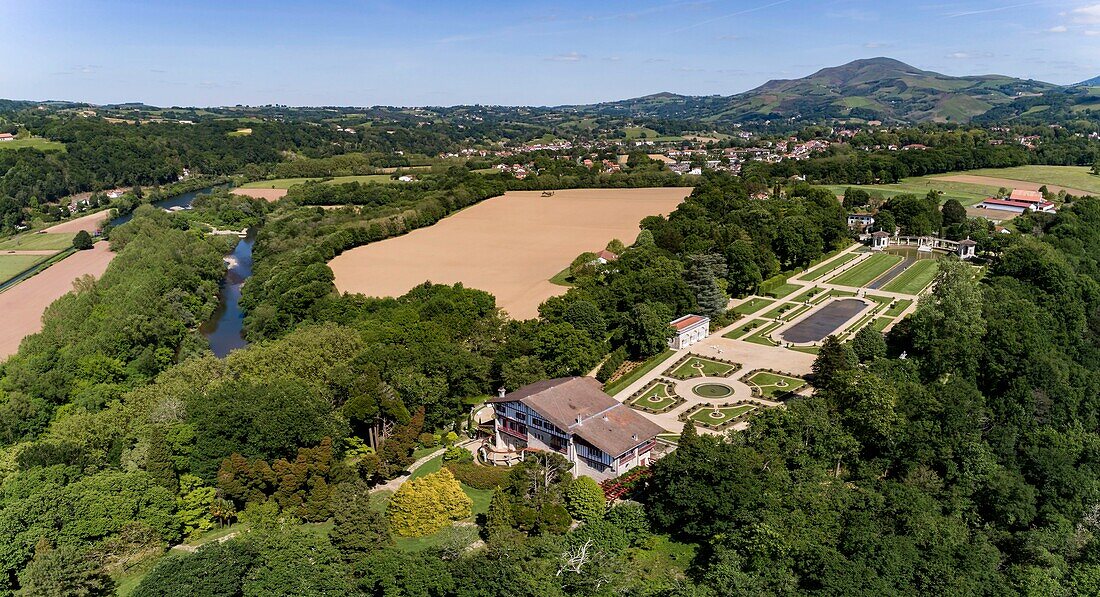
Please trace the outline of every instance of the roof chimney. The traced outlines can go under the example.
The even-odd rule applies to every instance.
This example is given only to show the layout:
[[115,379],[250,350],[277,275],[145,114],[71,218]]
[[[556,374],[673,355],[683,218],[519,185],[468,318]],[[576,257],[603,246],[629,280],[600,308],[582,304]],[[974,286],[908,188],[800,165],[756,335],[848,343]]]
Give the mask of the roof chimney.
[[506,393],[506,388],[502,387],[501,386],[498,390],[498,397],[502,398],[505,397]]
[[637,441],[638,439],[638,438],[637,434],[633,434],[632,433],[631,438],[633,441]]

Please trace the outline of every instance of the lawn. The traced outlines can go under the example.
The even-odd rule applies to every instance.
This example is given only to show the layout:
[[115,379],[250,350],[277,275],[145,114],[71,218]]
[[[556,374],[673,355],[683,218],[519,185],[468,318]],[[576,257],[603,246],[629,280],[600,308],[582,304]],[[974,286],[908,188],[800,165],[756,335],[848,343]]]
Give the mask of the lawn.
[[894,266],[901,262],[903,258],[899,255],[883,253],[878,253],[829,280],[830,283],[843,286],[860,287],[864,286],[880,276]]
[[893,307],[889,308],[884,314],[885,316],[894,317],[899,315],[907,308],[911,305],[913,301],[909,299],[903,299],[896,302]]
[[938,259],[925,259],[914,263],[900,274],[881,288],[882,291],[916,295],[931,283],[938,270]]
[[713,408],[709,407],[705,407],[689,415],[688,419],[701,424],[711,426],[720,426],[743,414],[744,414],[756,408],[752,405],[745,404],[736,406]]
[[798,305],[794,303],[784,303],[769,311],[763,314],[762,317],[768,319],[774,319],[791,310],[797,307]]
[[754,319],[742,325],[727,333],[722,336],[731,339],[737,339],[754,329],[756,329],[768,323],[766,320],[760,319]]
[[796,284],[786,283],[764,293],[767,296],[779,299],[783,298],[792,293],[804,287]]
[[0,142],[0,150],[7,149],[12,149],[31,148],[43,151],[50,150],[65,150],[65,144],[58,142],[50,141],[46,139],[34,137],[23,139],[17,139],[10,141]]
[[819,304],[831,297],[851,297],[856,295],[856,292],[837,290],[839,289],[831,289],[826,292],[818,295],[811,301],[814,304]]
[[650,388],[646,390],[639,396],[629,401],[628,405],[644,410],[657,411],[663,411],[682,401],[669,384],[664,382],[658,382]]
[[11,250],[63,250],[72,246],[74,234],[68,233],[34,233],[32,234],[24,234],[0,241],[0,251]]
[[754,297],[749,300],[733,308],[733,312],[743,315],[754,313],[776,301],[772,299],[759,297]]
[[743,379],[745,382],[758,388],[764,396],[771,398],[784,394],[795,391],[806,385],[805,380],[795,377],[777,374],[765,371],[758,371]]
[[572,280],[572,276],[569,267],[567,267],[549,279],[552,284],[565,287],[572,287],[575,285],[569,280]]
[[800,294],[795,297],[789,299],[790,301],[795,302],[804,302],[809,301],[824,290],[821,287],[815,286],[810,288],[804,292]]
[[799,276],[798,279],[808,281],[812,281],[817,280],[832,270],[855,259],[862,254],[857,251],[851,251],[840,256],[840,257],[827,262]]
[[779,344],[771,339],[768,334],[782,326],[783,322],[776,322],[759,329],[755,332],[744,338],[743,340],[747,342],[768,346],[778,346]]
[[890,324],[892,320],[888,318],[884,317],[880,317],[871,322],[871,327],[877,331],[881,332]]
[[799,305],[796,309],[792,310],[788,310],[781,318],[782,321],[792,321],[812,308],[812,305]]
[[50,257],[47,255],[14,255],[0,254],[0,282],[6,281]]
[[604,391],[609,395],[613,396],[636,381],[671,357],[676,352],[670,349],[666,349],[665,351],[651,358],[635,368],[628,374],[604,387]]
[[737,370],[738,366],[731,364],[696,356],[691,356],[675,367],[665,372],[665,375],[678,379],[687,379],[695,377],[723,377],[728,375]]

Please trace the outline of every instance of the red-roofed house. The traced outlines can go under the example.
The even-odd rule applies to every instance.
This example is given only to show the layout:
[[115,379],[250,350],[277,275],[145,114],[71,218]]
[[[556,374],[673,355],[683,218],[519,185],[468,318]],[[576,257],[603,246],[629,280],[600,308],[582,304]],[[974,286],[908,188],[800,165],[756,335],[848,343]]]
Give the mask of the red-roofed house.
[[677,334],[668,340],[670,348],[678,350],[686,348],[699,342],[709,336],[709,330],[710,318],[698,315],[690,314],[673,320],[670,324]]
[[597,253],[596,252],[596,257],[592,262],[604,265],[610,262],[615,261],[619,258],[618,255],[605,249]]
[[1019,189],[1014,189],[1011,193],[1008,199],[1013,201],[1017,201],[1029,203],[1039,203],[1044,201],[1044,198],[1041,192]]
[[0,133],[0,142],[11,141],[15,140],[15,136],[10,133]]

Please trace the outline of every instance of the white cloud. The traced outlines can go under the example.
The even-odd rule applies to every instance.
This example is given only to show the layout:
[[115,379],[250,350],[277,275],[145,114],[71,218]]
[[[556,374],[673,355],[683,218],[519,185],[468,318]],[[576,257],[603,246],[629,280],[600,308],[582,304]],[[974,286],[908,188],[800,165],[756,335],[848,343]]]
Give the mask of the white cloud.
[[863,47],[869,49],[887,48],[892,45],[887,43],[881,42],[866,42]]
[[993,55],[989,53],[974,53],[958,51],[948,54],[946,57],[950,59],[961,60],[967,60],[983,58],[988,58]]
[[1087,30],[1082,33],[1087,36],[1100,36],[1100,31],[1096,30]]
[[1049,28],[1047,31],[1051,33],[1063,33],[1068,31],[1067,27],[1063,25],[1059,25]]
[[548,57],[545,60],[559,62],[578,62],[588,57],[584,54],[581,54],[575,51]]
[[1071,11],[1070,13],[1076,23],[1087,24],[1100,24],[1100,3],[1090,5],[1081,7]]

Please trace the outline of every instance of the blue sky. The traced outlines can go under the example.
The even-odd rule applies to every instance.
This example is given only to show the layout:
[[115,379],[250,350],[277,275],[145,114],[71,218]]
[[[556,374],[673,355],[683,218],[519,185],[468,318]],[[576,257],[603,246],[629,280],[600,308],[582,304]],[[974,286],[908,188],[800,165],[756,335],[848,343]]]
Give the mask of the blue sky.
[[775,78],[793,78],[854,59],[883,55],[951,75],[997,73],[1068,84],[1100,74],[1100,0],[1062,1],[825,0],[601,1],[520,1],[218,0],[0,0],[0,98],[67,99],[99,103],[141,101],[157,105],[216,105],[280,103],[294,105],[449,105],[463,103],[550,105],[620,99],[663,91],[691,94],[733,94]]

